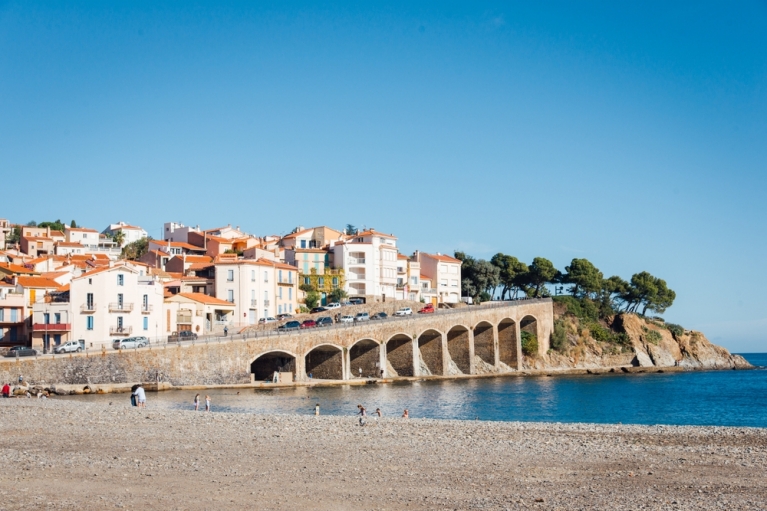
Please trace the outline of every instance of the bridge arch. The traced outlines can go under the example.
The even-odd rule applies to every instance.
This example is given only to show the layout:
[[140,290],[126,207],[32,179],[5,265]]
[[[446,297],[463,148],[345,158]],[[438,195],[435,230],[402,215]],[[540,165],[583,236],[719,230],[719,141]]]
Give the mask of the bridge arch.
[[470,337],[470,332],[468,327],[461,325],[454,325],[447,333],[447,345],[448,353],[452,361],[462,374],[471,374]]
[[498,339],[499,359],[500,363],[504,364],[513,370],[519,368],[518,352],[517,348],[518,344],[517,333],[517,325],[515,321],[509,318],[503,318],[498,325]]
[[372,339],[366,338],[357,341],[349,348],[349,369],[352,378],[357,377],[380,377],[380,343]]
[[440,331],[433,329],[428,329],[417,336],[418,344],[420,364],[420,375],[445,375],[443,360],[443,356],[442,339],[443,335]]
[[275,350],[265,352],[257,356],[250,364],[250,371],[253,375],[254,381],[271,381],[275,372],[292,372],[295,376],[296,372],[296,357],[293,353],[282,350]]
[[520,319],[520,330],[522,351],[525,356],[534,356],[539,353],[542,339],[540,338],[538,330],[538,319],[534,316],[529,314]]
[[414,351],[413,346],[413,340],[410,336],[400,333],[392,336],[386,343],[386,377],[394,377],[398,376],[402,377],[415,375],[414,368],[413,355]]
[[312,348],[305,356],[305,371],[307,376],[311,375],[312,379],[321,379],[342,380],[344,367],[343,360],[343,349],[338,346],[331,344],[321,344]]
[[488,365],[495,366],[495,346],[493,325],[487,321],[481,321],[473,328],[474,338],[474,352],[475,358]]

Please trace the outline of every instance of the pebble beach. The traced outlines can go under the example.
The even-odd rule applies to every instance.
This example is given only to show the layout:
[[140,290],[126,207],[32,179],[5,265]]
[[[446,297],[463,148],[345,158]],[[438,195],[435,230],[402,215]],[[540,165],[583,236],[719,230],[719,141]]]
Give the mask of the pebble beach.
[[361,427],[350,411],[349,417],[210,413],[152,408],[150,393],[147,409],[132,408],[122,399],[109,403],[14,398],[0,401],[0,509],[319,509],[323,510],[588,509],[761,509],[767,509],[767,430],[753,428],[608,425],[435,420],[385,417]]

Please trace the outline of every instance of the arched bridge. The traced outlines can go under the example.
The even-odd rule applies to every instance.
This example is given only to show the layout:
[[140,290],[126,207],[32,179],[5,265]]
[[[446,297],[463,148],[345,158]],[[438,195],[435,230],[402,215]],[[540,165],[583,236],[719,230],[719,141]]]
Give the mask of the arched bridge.
[[251,354],[250,372],[254,381],[268,380],[277,372],[293,372],[297,381],[317,379],[345,380],[362,377],[392,377],[468,375],[505,372],[520,369],[522,357],[521,342],[524,331],[536,337],[540,354],[547,352],[553,325],[552,300],[547,298],[486,304],[482,306],[466,307],[434,313],[321,329],[316,329],[262,338],[247,342]]

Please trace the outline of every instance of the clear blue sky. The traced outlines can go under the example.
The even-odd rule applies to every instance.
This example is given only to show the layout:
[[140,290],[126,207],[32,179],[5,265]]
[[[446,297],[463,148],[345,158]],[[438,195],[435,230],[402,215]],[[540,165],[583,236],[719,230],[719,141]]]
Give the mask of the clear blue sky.
[[165,220],[210,227],[230,223],[258,235],[286,233],[298,225],[363,225],[398,235],[402,252],[463,250],[485,259],[500,251],[530,262],[535,255],[548,257],[561,269],[574,257],[587,257],[607,275],[629,276],[644,269],[667,280],[678,296],[666,319],[703,331],[713,340],[735,351],[767,351],[767,202],[767,2],[718,2],[489,3],[473,2],[302,4],[298,2],[0,2],[0,171],[4,183],[0,216],[18,222],[73,219],[100,230],[117,219],[141,225],[157,238]]

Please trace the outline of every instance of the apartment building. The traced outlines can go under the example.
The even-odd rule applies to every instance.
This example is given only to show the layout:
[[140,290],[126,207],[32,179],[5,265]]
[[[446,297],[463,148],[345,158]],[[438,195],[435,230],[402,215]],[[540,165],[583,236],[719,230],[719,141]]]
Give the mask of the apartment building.
[[148,237],[148,233],[143,228],[127,224],[124,222],[120,221],[117,223],[111,224],[101,233],[112,237],[120,231],[123,235],[123,241],[120,247],[124,247],[126,245]]
[[189,243],[189,233],[194,232],[201,233],[199,226],[193,227],[188,227],[181,223],[173,222],[166,222],[163,227],[163,240],[168,241],[174,241],[178,242]]
[[298,275],[296,268],[286,264],[264,259],[255,260],[226,258],[214,261],[215,271],[215,297],[236,305],[232,322],[235,327],[258,323],[259,318],[272,317],[278,314],[294,312],[297,306]]
[[420,263],[402,254],[398,254],[397,259],[397,273],[396,298],[401,300],[405,299],[415,301],[419,301],[421,297],[420,268]]
[[26,344],[25,327],[25,316],[24,311],[25,307],[24,294],[18,291],[16,286],[8,282],[0,281],[0,345],[5,346],[10,346],[18,344]]
[[8,221],[10,220],[0,218],[0,250],[5,250],[7,240],[11,235],[13,231],[13,225]]
[[[69,339],[83,339],[87,348],[110,347],[112,339],[133,336],[156,337],[162,333],[163,288],[156,276],[148,276],[144,267],[125,262],[114,262],[106,266],[92,270],[72,279],[68,290],[50,300],[34,303],[33,347],[46,350],[55,346],[57,342],[64,342]],[[60,319],[63,330],[51,333],[51,324],[55,324],[57,312],[69,322]]]
[[186,331],[191,331],[199,335],[207,334],[232,323],[235,312],[235,307],[233,303],[200,293],[189,292],[176,294],[164,300],[165,334],[169,335],[175,332]]
[[343,269],[346,281],[345,289],[351,298],[359,298],[369,301],[381,301],[387,299],[394,299],[396,295],[397,275],[397,255],[396,237],[370,229],[350,237],[344,241],[335,243],[330,249],[333,253],[333,264],[336,269]]
[[452,257],[441,254],[429,254],[421,252],[416,252],[412,258],[420,262],[420,273],[428,279],[433,288],[438,303],[459,303],[461,294],[461,261]]

